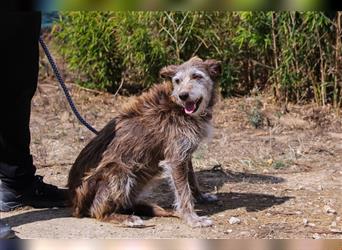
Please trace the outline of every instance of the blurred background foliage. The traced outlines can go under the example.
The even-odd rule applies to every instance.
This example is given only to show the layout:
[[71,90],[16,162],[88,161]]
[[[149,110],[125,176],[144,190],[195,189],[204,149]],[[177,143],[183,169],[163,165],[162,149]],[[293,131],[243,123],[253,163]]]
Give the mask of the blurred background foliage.
[[271,12],[251,11],[246,12],[212,11],[199,11],[179,12],[167,11],[143,12],[115,11],[95,12],[80,12],[60,12],[60,18],[54,31],[55,43],[59,51],[65,58],[69,67],[83,77],[80,84],[87,87],[115,92],[120,88],[121,93],[128,94],[137,93],[160,81],[158,73],[163,66],[188,60],[192,56],[197,55],[203,58],[214,58],[222,61],[223,73],[219,83],[220,92],[224,97],[257,93],[267,93],[272,95],[278,103],[294,102],[299,103],[313,101],[322,106],[328,104],[341,108],[341,91],[342,83],[341,12],[299,12],[293,11]]

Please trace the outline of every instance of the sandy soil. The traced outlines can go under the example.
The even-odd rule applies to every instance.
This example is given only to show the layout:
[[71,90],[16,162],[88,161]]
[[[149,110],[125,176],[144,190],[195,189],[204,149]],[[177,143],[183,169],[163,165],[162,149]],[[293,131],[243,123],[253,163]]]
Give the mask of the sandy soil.
[[[139,229],[99,222],[87,218],[79,219],[71,217],[69,209],[35,209],[27,207],[7,213],[1,213],[1,217],[14,228],[19,238],[99,238],[292,238],[342,238],[342,142],[342,119],[335,115],[329,107],[319,108],[312,105],[297,106],[289,105],[289,113],[282,114],[280,109],[265,97],[250,97],[220,100],[215,108],[214,124],[215,128],[211,142],[202,145],[194,157],[194,166],[204,191],[216,193],[221,201],[214,204],[196,206],[199,214],[211,216],[215,224],[213,227],[192,229],[180,220],[175,218],[145,218],[145,224],[150,227]],[[65,186],[69,168],[82,148],[94,135],[76,121],[54,79],[46,73],[41,77],[38,90],[32,104],[32,117],[31,121],[32,141],[31,148],[37,168],[37,173],[44,176],[44,180],[62,187]],[[114,96],[109,94],[81,89],[75,85],[67,78],[69,87],[80,111],[90,123],[99,129],[109,121],[128,97]],[[165,181],[150,194],[150,199],[166,207],[171,206],[173,198],[167,185]],[[263,118],[258,129],[254,128],[251,124],[253,109],[256,116]],[[232,224],[228,221],[233,217],[237,217],[240,223]]]

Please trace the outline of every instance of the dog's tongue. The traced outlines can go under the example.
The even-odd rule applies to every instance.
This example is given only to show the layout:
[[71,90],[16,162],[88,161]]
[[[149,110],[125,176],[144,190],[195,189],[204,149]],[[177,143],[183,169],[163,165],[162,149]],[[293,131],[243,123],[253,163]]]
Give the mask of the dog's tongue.
[[185,113],[189,114],[193,113],[196,108],[196,103],[194,102],[186,102],[185,105],[185,109],[184,107]]

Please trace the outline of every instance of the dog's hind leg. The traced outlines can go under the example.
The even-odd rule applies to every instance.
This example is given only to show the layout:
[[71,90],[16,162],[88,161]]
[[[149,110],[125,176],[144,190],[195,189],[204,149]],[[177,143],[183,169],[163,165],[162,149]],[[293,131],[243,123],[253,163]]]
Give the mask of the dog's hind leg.
[[74,190],[70,190],[70,199],[72,204],[73,210],[73,216],[78,217],[89,216],[89,209],[91,205],[96,194],[96,190],[94,182],[91,180],[87,180],[89,181],[84,182]]
[[105,188],[99,189],[97,195],[96,195],[90,210],[91,217],[92,217],[104,222],[108,222],[116,224],[121,224],[125,225],[129,227],[140,227],[144,224],[141,218],[138,216],[126,213],[126,209],[122,208],[122,202],[113,200],[112,197],[108,196],[109,191]]
[[144,224],[140,217],[133,215],[125,213],[126,209],[131,208],[135,202],[136,196],[134,189],[136,182],[134,178],[128,173],[115,173],[115,169],[111,169],[105,172],[98,180],[96,187],[97,189],[89,211],[90,216],[98,220],[106,222],[114,223],[123,224],[130,227],[140,227]]
[[153,217],[178,217],[174,211],[168,211],[155,204],[139,203],[134,205],[128,209],[122,209],[116,213],[113,213],[104,217],[100,219],[100,221],[112,223],[117,224],[122,224],[129,227],[144,227],[144,223],[140,216]]
[[134,214],[139,216],[156,217],[179,217],[175,211],[170,209],[165,209],[155,204],[151,204],[140,202],[138,203],[133,205],[132,208],[125,210],[126,213],[129,213]]
[[218,199],[216,195],[208,193],[204,193],[200,191],[199,185],[193,168],[191,158],[188,162],[188,179],[192,194],[197,202],[200,203],[212,203],[217,201]]

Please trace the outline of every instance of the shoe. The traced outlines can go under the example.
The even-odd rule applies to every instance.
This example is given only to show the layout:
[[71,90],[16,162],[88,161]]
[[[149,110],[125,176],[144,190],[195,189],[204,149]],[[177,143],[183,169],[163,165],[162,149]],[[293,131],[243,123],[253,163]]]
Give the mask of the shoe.
[[10,188],[11,187],[6,186],[6,184],[0,180],[0,211],[3,212],[7,212],[15,209],[16,208],[21,206],[22,205],[20,201],[21,197],[20,196],[15,190]]
[[27,206],[31,206],[35,208],[67,207],[68,205],[68,194],[67,189],[60,189],[53,185],[47,184],[43,182],[43,176],[35,175],[32,184],[23,191],[18,191],[13,189],[9,187],[4,183],[0,181],[0,211],[5,212],[12,210],[18,207]]
[[11,229],[11,227],[0,220],[0,239],[11,239],[15,237],[15,234],[14,233]]

